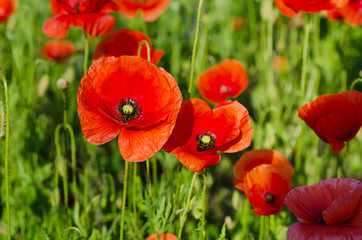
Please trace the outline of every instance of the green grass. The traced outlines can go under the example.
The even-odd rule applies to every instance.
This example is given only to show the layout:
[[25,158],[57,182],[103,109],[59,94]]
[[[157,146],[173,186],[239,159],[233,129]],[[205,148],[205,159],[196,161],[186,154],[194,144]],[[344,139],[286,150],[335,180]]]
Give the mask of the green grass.
[[[17,13],[6,22],[0,24],[0,73],[5,75],[8,81],[10,102],[10,146],[9,161],[10,200],[12,239],[80,239],[80,235],[87,239],[119,239],[124,171],[124,161],[119,152],[116,140],[101,146],[93,146],[86,142],[81,131],[77,113],[76,96],[83,70],[84,37],[81,29],[70,28],[67,38],[75,44],[79,51],[64,65],[42,60],[41,47],[49,39],[41,31],[43,23],[51,16],[49,2],[44,0],[19,0]],[[252,146],[242,152],[255,148],[266,148],[278,150],[288,158],[296,169],[293,186],[310,185],[322,180],[336,177],[337,156],[331,152],[329,145],[321,141],[297,116],[297,110],[303,104],[324,93],[336,93],[349,88],[355,79],[360,78],[362,45],[362,30],[340,22],[330,22],[321,14],[302,16],[303,25],[296,25],[295,19],[289,19],[280,14],[270,0],[225,1],[205,0],[201,17],[199,39],[195,57],[195,81],[199,74],[226,58],[235,58],[243,63],[249,75],[249,88],[237,99],[249,110],[254,129]],[[177,234],[193,173],[183,166],[177,208],[173,211],[172,205],[178,178],[179,161],[172,155],[160,151],[156,156],[156,162],[151,162],[153,205],[148,192],[146,173],[146,163],[137,163],[137,175],[132,174],[136,165],[130,163],[124,239],[142,239],[156,232],[168,232]],[[223,154],[219,165],[209,168],[207,183],[206,239],[257,239],[259,234],[260,217],[253,214],[244,194],[234,187],[232,173],[234,164],[243,152],[233,154]],[[155,49],[165,49],[166,53],[159,64],[175,77],[185,97],[190,77],[190,62],[196,25],[197,1],[185,0],[173,0],[170,6],[157,21],[145,24],[140,18],[127,20],[117,13],[113,13],[117,20],[115,28],[128,28],[142,31],[146,29]],[[75,133],[77,196],[72,186],[71,149],[69,135],[60,130],[59,141],[62,158],[57,152],[54,138],[56,126],[63,123],[63,110],[62,93],[56,88],[56,80],[62,77],[72,80],[68,92],[68,122]],[[202,215],[202,176],[198,175],[195,180],[189,213],[183,230],[182,239],[197,239]],[[362,131],[357,135],[340,154],[343,164],[343,177],[360,179]],[[272,239],[286,239],[286,230],[297,219],[285,208],[271,222]],[[6,239],[7,227],[5,204],[4,160],[5,138],[0,138],[1,206],[0,239]],[[270,67],[271,60],[278,55],[288,57],[290,70],[279,74]],[[307,24],[311,25],[306,55],[304,88],[301,83],[303,55],[304,29]],[[237,30],[233,30],[231,21],[236,17],[246,18],[246,25]],[[68,170],[67,184],[69,189],[68,208],[64,200],[64,171],[66,165]],[[38,95],[38,87],[44,87],[44,79],[49,77],[49,86],[43,96]],[[90,40],[90,57],[100,38]],[[84,185],[88,184],[87,201],[83,193]],[[84,179],[84,167],[88,169],[88,183]],[[195,87],[191,97],[201,97]],[[361,91],[362,85],[358,82],[353,89]],[[269,15],[261,16],[261,5]],[[227,216],[233,220],[224,225]],[[2,102],[4,93],[1,86],[0,94]]]

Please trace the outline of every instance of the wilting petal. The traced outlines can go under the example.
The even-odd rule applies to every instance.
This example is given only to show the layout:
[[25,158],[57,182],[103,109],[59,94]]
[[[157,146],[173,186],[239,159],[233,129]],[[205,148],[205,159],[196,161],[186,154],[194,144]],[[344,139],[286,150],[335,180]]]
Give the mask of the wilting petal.
[[291,212],[293,212],[300,222],[304,223],[315,224],[321,224],[322,216],[322,212],[331,204],[332,200],[332,196],[330,192],[326,188],[319,186],[304,186],[292,189],[287,195],[284,202]]
[[359,239],[362,234],[362,228],[353,226],[326,226],[314,225],[302,223],[295,223],[288,229],[287,236],[287,240],[302,240],[306,239],[311,240],[336,240],[334,239],[342,240],[346,240]]

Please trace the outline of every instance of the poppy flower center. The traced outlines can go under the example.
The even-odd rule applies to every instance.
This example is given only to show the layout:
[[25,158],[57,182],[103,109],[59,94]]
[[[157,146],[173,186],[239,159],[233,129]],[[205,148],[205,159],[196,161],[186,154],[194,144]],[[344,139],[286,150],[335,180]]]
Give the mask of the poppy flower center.
[[119,105],[116,107],[117,113],[124,119],[120,122],[127,124],[127,121],[134,119],[139,119],[141,115],[141,111],[140,107],[136,101],[128,98],[127,99],[123,99],[121,100]]
[[215,147],[214,144],[216,139],[214,135],[210,133],[203,133],[201,134],[196,136],[196,139],[198,143],[197,151],[204,151],[212,149]]
[[225,85],[221,85],[220,89],[220,93],[225,93],[229,92],[229,87]]
[[266,203],[271,204],[274,202],[274,195],[270,193],[267,193],[265,196]]

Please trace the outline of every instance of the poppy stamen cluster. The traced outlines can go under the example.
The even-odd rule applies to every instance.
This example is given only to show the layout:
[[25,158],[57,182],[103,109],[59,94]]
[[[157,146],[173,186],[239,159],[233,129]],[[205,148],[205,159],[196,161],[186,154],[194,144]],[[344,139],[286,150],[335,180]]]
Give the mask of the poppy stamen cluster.
[[266,193],[264,197],[267,204],[272,204],[274,201],[274,194],[270,193]]
[[215,135],[209,132],[205,133],[203,133],[199,135],[197,135],[196,139],[198,143],[197,150],[198,151],[204,151],[209,150],[215,148],[215,143],[216,139]]
[[117,113],[124,119],[120,122],[127,124],[127,121],[134,119],[140,119],[141,115],[141,109],[139,105],[135,100],[132,100],[129,98],[125,99],[122,99],[119,104],[116,108]]

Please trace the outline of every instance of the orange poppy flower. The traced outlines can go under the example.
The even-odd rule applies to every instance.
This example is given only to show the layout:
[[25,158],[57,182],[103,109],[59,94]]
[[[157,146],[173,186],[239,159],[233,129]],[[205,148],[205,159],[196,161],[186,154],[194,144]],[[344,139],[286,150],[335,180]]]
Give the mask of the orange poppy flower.
[[345,7],[339,8],[334,9],[328,12],[327,17],[332,20],[340,20],[342,19],[349,24],[357,27],[361,25],[362,23],[362,0],[350,0],[348,4]]
[[298,218],[299,222],[292,225],[288,230],[286,239],[358,239],[362,234],[362,182],[352,179],[340,179],[328,179],[311,186],[303,186],[292,189],[287,195],[285,199],[285,204],[294,215]]
[[251,211],[258,215],[266,215],[266,216],[278,213],[284,206],[284,199],[291,188],[291,178],[294,173],[294,169],[286,158],[280,153],[274,150],[262,149],[253,150],[246,153],[237,161],[234,167],[234,177],[235,175],[234,183],[236,187],[245,193],[251,205],[255,208]]
[[330,10],[343,7],[347,4],[349,0],[274,0],[275,3],[281,13],[288,17],[293,17],[300,11],[311,13],[314,13],[319,12],[325,10]]
[[248,112],[245,107],[236,101],[221,105],[213,109],[205,102],[200,99],[195,98],[183,102],[174,130],[169,140],[164,147],[165,151],[171,153],[177,157],[183,165],[191,170],[199,172],[206,167],[216,165],[220,160],[220,156],[216,151],[231,153],[240,151],[246,148],[250,145],[252,137],[252,132],[251,121]]
[[8,19],[10,15],[12,15],[15,11],[16,5],[16,1],[14,0],[1,0],[0,3],[0,22],[2,22]]
[[[177,236],[173,235],[174,234],[165,233],[161,235],[160,240],[176,240],[178,239]],[[158,240],[158,236],[157,233],[154,234],[145,239],[146,240]]]
[[76,52],[75,46],[70,42],[66,40],[49,40],[43,47],[43,56],[49,59],[53,60],[57,62],[64,62],[65,60]]
[[318,136],[322,140],[329,143],[334,153],[341,151],[345,145],[344,141],[348,141],[352,140],[362,126],[362,93],[352,90],[348,91],[345,91],[338,94],[325,94],[320,96],[312,102],[306,104],[299,109],[298,115]]
[[43,33],[49,37],[58,38],[62,38],[66,36],[69,28],[69,26],[79,27],[84,29],[84,31],[92,36],[102,36],[109,32],[113,27],[115,23],[114,17],[107,13],[118,10],[117,5],[111,0],[51,0],[51,6],[52,14],[56,16],[46,21],[43,26]]
[[223,103],[231,96],[236,98],[247,88],[248,84],[248,78],[247,73],[243,66],[239,61],[231,59],[226,59],[219,64],[202,73],[201,74],[197,82],[197,87],[200,92],[201,96],[211,102],[218,103]]
[[106,57],[94,62],[83,77],[78,92],[78,113],[83,134],[87,141],[95,145],[102,145],[118,136],[118,146],[123,157],[126,161],[135,162],[144,161],[151,157],[162,148],[170,136],[175,124],[177,116],[181,106],[182,96],[177,84],[173,77],[162,68],[158,68],[153,64],[141,58],[132,56],[122,56],[118,58]]
[[135,0],[116,0],[119,5],[119,10],[124,17],[128,18],[132,18],[136,16],[139,10],[140,12],[141,10],[141,15],[142,19],[148,22],[151,22],[156,20],[163,12],[168,6],[170,4],[171,0],[141,0],[143,1]]
[[[93,56],[93,60],[99,59],[101,57],[109,56],[113,56],[117,57],[122,55],[126,55],[137,56],[138,54],[138,48],[141,41],[146,40],[149,44],[151,52],[151,63],[157,64],[160,60],[165,52],[164,50],[152,50],[151,41],[147,36],[140,32],[127,29],[120,29],[111,33],[104,38],[96,47],[95,52]],[[141,57],[147,60],[147,47],[143,44],[141,51]]]

